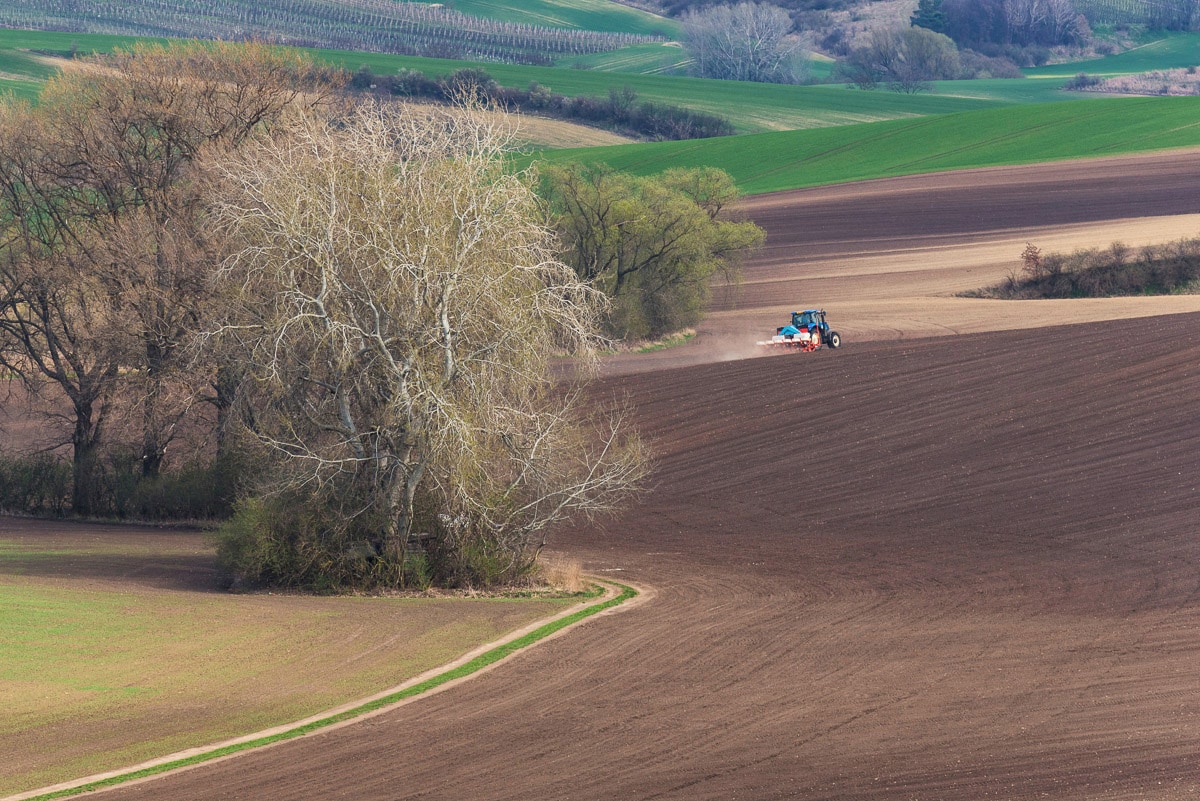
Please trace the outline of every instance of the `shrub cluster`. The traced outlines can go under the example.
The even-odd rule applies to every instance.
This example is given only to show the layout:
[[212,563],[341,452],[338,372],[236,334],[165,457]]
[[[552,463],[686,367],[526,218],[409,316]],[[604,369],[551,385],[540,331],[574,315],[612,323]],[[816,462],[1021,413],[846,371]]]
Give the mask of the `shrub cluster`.
[[[97,482],[93,514],[103,517],[157,522],[179,520],[201,521],[222,519],[229,516],[242,479],[248,472],[240,457],[230,455],[206,464],[196,463],[149,478],[143,476],[139,457],[127,451],[107,454],[96,467]],[[0,512],[31,515],[62,516],[71,512],[73,469],[70,461],[48,454],[35,454],[24,456],[0,457]]]
[[1168,96],[1193,96],[1200,95],[1200,72],[1194,67],[1152,71],[1135,75],[1118,76],[1105,79],[1079,72],[1064,88],[1083,91],[1087,90],[1110,93]]
[[1010,299],[1043,299],[1084,298],[1181,293],[1200,290],[1200,236],[1161,245],[1147,246],[1135,251],[1116,241],[1107,248],[1079,250],[1069,254],[1044,254],[1030,244],[1022,256],[1023,268],[1009,276],[1002,284],[969,294],[976,296]]
[[1083,72],[1078,73],[1064,85],[1063,89],[1078,91],[1091,89],[1097,86],[1103,82],[1101,78]]
[[667,104],[638,100],[636,92],[630,87],[610,90],[608,98],[581,96],[564,96],[534,82],[526,89],[502,87],[484,70],[477,68],[462,68],[440,78],[432,78],[417,70],[402,69],[395,75],[376,75],[365,65],[354,75],[351,85],[359,90],[384,92],[399,96],[447,102],[468,92],[476,94],[509,110],[533,113],[605,127],[629,135],[652,140],[680,140],[732,135],[736,131],[729,121],[721,117]]
[[71,469],[69,464],[48,454],[37,454],[29,456],[0,457],[0,512],[23,514],[62,516],[69,506],[72,488]]
[[1004,55],[989,55],[969,49],[962,49],[959,54],[960,66],[958,79],[1020,79],[1025,77],[1020,68],[1012,59]]
[[401,554],[388,555],[382,533],[387,521],[365,510],[365,499],[346,492],[318,491],[310,494],[295,492],[249,498],[238,503],[233,515],[214,534],[225,587],[242,590],[269,586],[322,593],[403,588],[424,591],[432,585],[481,589],[526,584],[537,570],[534,560],[515,559],[512,544],[474,532],[468,537],[446,515],[436,513],[432,499],[423,499],[418,505],[416,526]]
[[370,532],[380,522],[370,516],[343,514],[344,508],[336,499],[308,497],[298,494],[248,498],[239,504],[232,518],[223,523],[216,535],[219,565],[224,572],[223,583],[236,589],[272,586],[321,592],[337,592],[351,587],[370,588],[403,586],[394,574],[396,562],[380,559]]

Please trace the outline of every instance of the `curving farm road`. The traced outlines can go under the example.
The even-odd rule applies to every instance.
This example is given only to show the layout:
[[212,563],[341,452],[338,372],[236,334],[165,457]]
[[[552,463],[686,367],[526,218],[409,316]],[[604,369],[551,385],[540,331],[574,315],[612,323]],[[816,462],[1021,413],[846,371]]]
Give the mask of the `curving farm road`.
[[[598,391],[630,394],[642,427],[657,443],[656,487],[644,502],[604,528],[568,531],[556,545],[584,558],[586,568],[654,587],[651,603],[595,620],[457,688],[362,723],[107,793],[119,799],[986,799],[1180,799],[1200,791],[1200,313],[1150,316],[1135,319],[919,339],[852,340],[839,352],[707,364],[608,378]],[[813,193],[752,207],[773,235],[824,214],[827,255],[884,248],[897,237],[959,238],[962,244],[1006,230],[1194,213],[1200,167],[1190,155],[1190,180],[1171,184],[1181,165],[1148,159],[1105,185],[1106,163],[989,171],[987,181],[948,176]],[[1069,196],[1015,210],[996,202],[997,189],[1024,180],[1021,198],[1052,190]],[[787,281],[804,270],[769,250],[748,276]],[[946,191],[959,221],[913,213],[912,192],[934,201]],[[837,233],[870,210],[880,245]],[[781,291],[721,319],[793,301]],[[849,201],[857,190],[889,195],[893,200]],[[653,362],[664,367],[696,357],[685,353]]]

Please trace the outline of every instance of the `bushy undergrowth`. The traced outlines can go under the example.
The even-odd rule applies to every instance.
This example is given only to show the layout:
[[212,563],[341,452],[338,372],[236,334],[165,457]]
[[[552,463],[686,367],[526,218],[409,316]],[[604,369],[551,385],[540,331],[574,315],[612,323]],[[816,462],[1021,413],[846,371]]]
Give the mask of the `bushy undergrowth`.
[[376,586],[389,583],[394,574],[372,576],[376,553],[368,541],[369,520],[346,520],[327,506],[299,496],[286,495],[245,499],[239,503],[233,516],[220,527],[215,536],[219,561],[228,585],[235,588],[266,586],[333,592],[354,586]]
[[1086,298],[1137,295],[1167,294],[1200,291],[1200,237],[1134,250],[1117,241],[1107,248],[1079,250],[1069,254],[1056,253],[1042,254],[1038,248],[1029,244],[1022,255],[1022,269],[1012,274],[1001,284],[972,292],[967,296],[1012,299],[1041,299]]
[[1126,75],[1104,79],[1081,72],[1063,87],[1070,90],[1125,94],[1169,96],[1191,96],[1200,95],[1200,72],[1194,67],[1152,71],[1135,75]]
[[218,520],[228,518],[232,513],[235,500],[249,469],[244,457],[230,453],[209,464],[193,463],[150,479],[138,477],[130,484],[130,491],[117,499],[125,517],[157,521],[180,520]]
[[313,494],[291,492],[245,499],[238,504],[233,516],[215,532],[219,563],[227,586],[237,589],[271,587],[318,592],[405,589],[423,591],[432,586],[482,589],[520,585],[536,572],[536,560],[521,558],[525,551],[513,548],[511,543],[491,539],[466,525],[456,525],[425,508],[414,535],[401,553],[388,553],[384,545],[384,521],[358,508],[354,498],[331,490]]
[[29,456],[0,457],[0,511],[9,513],[62,516],[69,506],[72,488],[72,476],[69,464],[48,454],[37,454]]
[[[234,500],[248,469],[242,457],[227,456],[210,463],[192,463],[151,478],[143,477],[139,460],[128,453],[111,453],[100,459],[96,472],[95,513],[99,517],[160,522],[220,520],[231,515]],[[50,454],[35,454],[26,456],[0,457],[0,512],[62,517],[71,512],[73,468],[70,461]]]

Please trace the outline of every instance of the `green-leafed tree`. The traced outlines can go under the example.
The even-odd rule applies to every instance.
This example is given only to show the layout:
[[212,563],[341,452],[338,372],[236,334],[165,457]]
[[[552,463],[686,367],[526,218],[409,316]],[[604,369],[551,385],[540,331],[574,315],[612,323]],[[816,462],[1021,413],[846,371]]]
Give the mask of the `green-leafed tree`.
[[546,168],[541,186],[552,222],[558,232],[564,259],[584,281],[608,295],[613,300],[607,326],[611,335],[623,338],[650,338],[694,324],[701,318],[711,279],[718,272],[735,281],[742,259],[764,241],[765,234],[757,225],[730,217],[727,206],[737,195],[736,187],[725,172],[710,168],[672,170],[655,177],[642,177],[616,172],[607,166],[575,164]]
[[911,17],[910,22],[912,26],[925,28],[940,33],[944,33],[946,25],[946,15],[942,8],[942,0],[919,0],[917,9]]

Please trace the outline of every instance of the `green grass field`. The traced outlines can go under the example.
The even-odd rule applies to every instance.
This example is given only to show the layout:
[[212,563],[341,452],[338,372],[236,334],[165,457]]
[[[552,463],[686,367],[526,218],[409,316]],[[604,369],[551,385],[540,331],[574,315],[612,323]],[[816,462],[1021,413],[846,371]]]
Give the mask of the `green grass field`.
[[1200,145],[1200,98],[1150,98],[1132,97],[1065,102],[982,110],[958,114],[816,130],[765,133],[752,136],[541,152],[532,157],[553,162],[573,161],[604,162],[617,169],[640,174],[654,174],[671,167],[715,166],[727,170],[747,195],[840,182],[947,170],[1081,158]]
[[684,74],[690,61],[684,49],[676,42],[664,42],[634,45],[614,51],[580,56],[564,57],[555,65],[560,67],[577,68],[613,73],[653,74]]
[[13,49],[0,50],[0,73],[11,75],[17,75],[36,80],[44,80],[56,72],[56,68],[48,64],[33,54]]
[[562,95],[607,96],[609,89],[628,85],[636,90],[640,99],[677,105],[727,117],[740,132],[750,133],[773,130],[792,130],[957,112],[1006,104],[1005,99],[929,94],[907,95],[884,91],[865,92],[839,85],[800,86],[711,80],[678,76],[624,74],[616,75],[595,70],[491,64],[326,50],[316,50],[317,57],[353,70],[367,64],[377,74],[391,74],[402,68],[416,69],[430,75],[444,75],[469,65],[484,69],[503,86],[525,87],[534,81]]
[[1193,66],[1200,66],[1200,33],[1175,33],[1126,52],[1094,60],[1054,65],[1025,70],[1026,75],[1034,79],[1051,78],[1069,78],[1081,72],[1106,77]]
[[127,46],[146,39],[137,37],[96,34],[68,33],[4,29],[0,29],[0,50],[46,50],[65,55],[75,49],[81,53],[106,53],[119,46]]
[[68,524],[48,538],[0,536],[0,709],[1,796],[118,767],[287,722],[384,690],[528,623],[564,609],[577,600],[320,597],[263,594],[235,595],[186,584],[189,573],[212,562],[212,552],[198,535],[129,534],[130,529],[88,529],[85,537]]
[[53,74],[54,68],[43,63],[30,51],[46,51],[65,56],[75,50],[80,53],[109,52],[115,47],[130,45],[140,40],[135,37],[115,36],[91,34],[74,34],[4,29],[0,29],[0,93],[11,93],[18,97],[30,100],[36,99],[41,82]]

